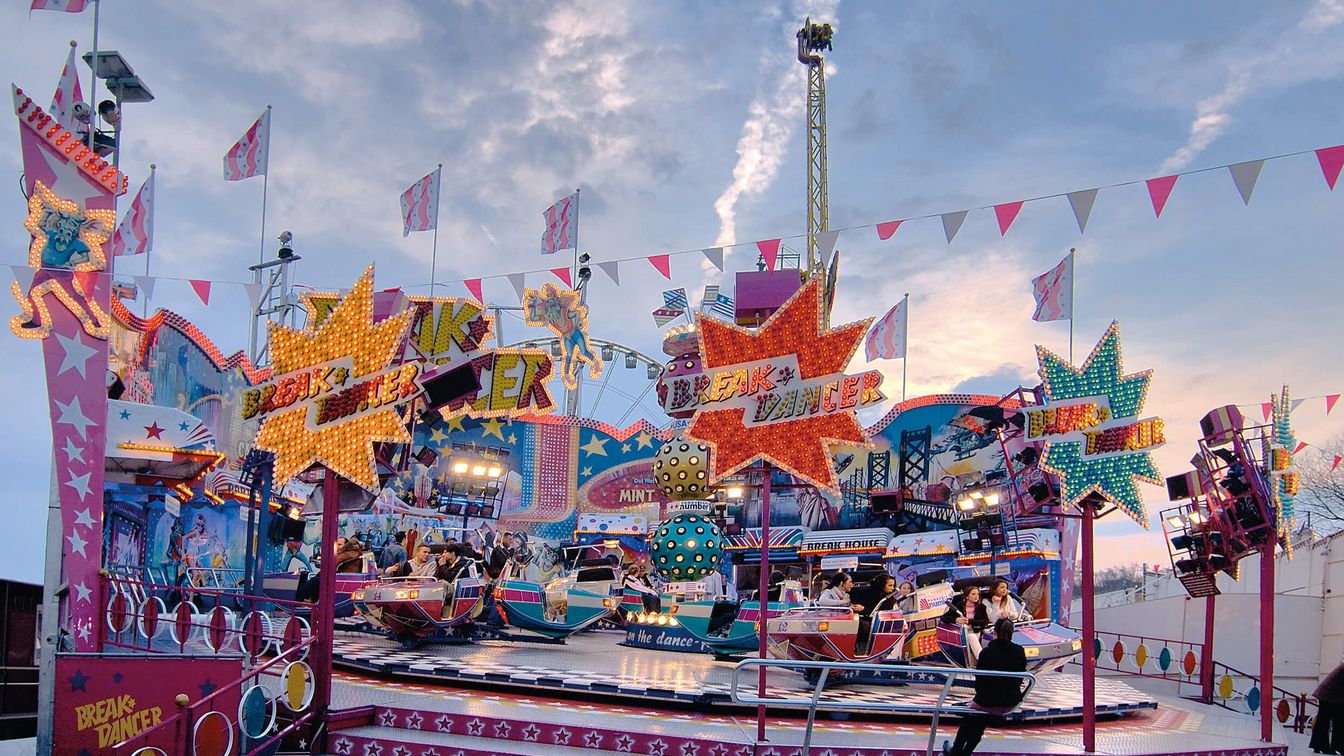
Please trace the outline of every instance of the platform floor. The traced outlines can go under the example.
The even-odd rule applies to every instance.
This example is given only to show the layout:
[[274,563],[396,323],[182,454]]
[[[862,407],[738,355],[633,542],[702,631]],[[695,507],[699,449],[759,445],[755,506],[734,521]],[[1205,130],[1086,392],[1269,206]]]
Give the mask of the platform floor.
[[[338,668],[382,677],[489,686],[517,691],[577,694],[639,704],[676,701],[710,711],[736,709],[729,692],[734,663],[716,661],[708,654],[679,653],[621,646],[624,632],[588,632],[569,638],[564,645],[498,641],[448,645],[438,644],[407,650],[392,640],[360,632],[337,632],[334,662]],[[1042,676],[1012,719],[1039,721],[1082,718],[1081,689],[1077,675],[1051,672]],[[888,700],[897,695],[906,703],[924,703],[932,713],[942,685],[848,685],[829,687],[822,697],[828,700]],[[1117,680],[1098,680],[1097,711],[1104,716],[1157,707],[1153,697]],[[768,679],[771,696],[792,696],[812,690],[799,673],[773,670]],[[950,699],[965,702],[973,694],[969,688],[956,688]]]
[[[346,756],[431,756],[524,753],[560,755],[571,751],[653,754],[657,756],[792,756],[799,753],[806,722],[795,716],[771,717],[765,744],[755,744],[755,716],[741,712],[700,712],[643,705],[634,706],[524,694],[452,688],[436,684],[391,681],[339,672],[334,687],[334,706],[364,716],[330,735],[329,752]],[[1118,756],[1284,756],[1287,747],[1258,743],[1255,719],[1178,699],[1158,696],[1158,707],[1112,717],[1098,724],[1097,753]],[[811,753],[819,756],[901,756],[924,753],[929,733],[928,722],[890,721],[869,718],[840,721],[818,717]],[[1025,722],[988,731],[977,754],[1082,754],[1081,724]],[[939,731],[937,742],[953,737],[954,721]]]

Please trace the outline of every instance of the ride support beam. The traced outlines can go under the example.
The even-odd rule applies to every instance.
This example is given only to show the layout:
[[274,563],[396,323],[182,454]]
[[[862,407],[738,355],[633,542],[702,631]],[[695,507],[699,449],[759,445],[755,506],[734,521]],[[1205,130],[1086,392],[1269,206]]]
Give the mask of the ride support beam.
[[[767,463],[762,467],[764,477],[762,488],[761,511],[761,561],[758,590],[759,619],[758,644],[758,657],[763,660],[767,658],[768,638],[768,596],[770,567],[769,562],[770,532],[769,528],[772,473],[773,466]],[[766,742],[766,706],[760,703],[757,708],[757,743]],[[758,699],[764,699],[766,690],[766,667],[760,666],[758,672]]]
[[1082,508],[1082,565],[1083,663],[1083,743],[1085,752],[1092,753],[1096,751],[1096,711],[1095,704],[1096,658],[1095,649],[1096,643],[1094,579],[1094,521],[1096,512],[1092,502],[1084,500]]
[[1201,698],[1205,704],[1211,704],[1213,700],[1214,674],[1214,659],[1213,655],[1214,643],[1214,631],[1215,605],[1216,595],[1208,595],[1205,600],[1204,640],[1200,663]]
[[1274,650],[1275,553],[1276,539],[1271,536],[1262,548],[1261,557],[1260,606],[1260,686],[1261,741],[1272,742],[1274,705],[1273,696]]
[[338,533],[338,521],[340,497],[338,475],[328,468],[324,475],[322,501],[320,555],[322,559],[319,571],[319,593],[312,630],[316,638],[311,654],[314,680],[313,709],[317,716],[315,720],[325,735],[325,722],[331,702],[331,678],[333,650],[336,568],[334,547]]

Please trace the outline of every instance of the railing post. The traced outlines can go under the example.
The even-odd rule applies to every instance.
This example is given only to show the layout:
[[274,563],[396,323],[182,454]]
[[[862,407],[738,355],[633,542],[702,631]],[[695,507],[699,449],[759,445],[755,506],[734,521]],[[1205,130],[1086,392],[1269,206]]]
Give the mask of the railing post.
[[1204,704],[1211,704],[1213,695],[1214,664],[1213,655],[1215,607],[1215,595],[1206,596],[1205,606],[1204,638],[1200,661],[1200,673],[1201,695]]
[[1095,510],[1092,502],[1085,499],[1082,503],[1082,584],[1083,642],[1083,749],[1089,753],[1095,752],[1096,720],[1095,700],[1096,656],[1095,650],[1096,640],[1094,564],[1094,526]]
[[1261,703],[1261,741],[1271,742],[1273,727],[1272,699],[1273,695],[1274,657],[1273,645],[1274,635],[1275,581],[1275,555],[1276,539],[1271,538],[1261,550],[1260,621],[1260,681]]
[[817,685],[814,691],[808,717],[804,740],[802,746],[802,756],[809,756],[810,752],[810,744],[814,726],[816,710],[822,692],[829,676],[830,667],[824,667],[820,672]]
[[95,619],[95,628],[94,649],[95,653],[102,653],[104,649],[104,642],[105,636],[109,629],[107,623],[106,611],[108,602],[107,587],[108,580],[107,572],[104,568],[98,572],[97,598],[98,604],[94,613]]

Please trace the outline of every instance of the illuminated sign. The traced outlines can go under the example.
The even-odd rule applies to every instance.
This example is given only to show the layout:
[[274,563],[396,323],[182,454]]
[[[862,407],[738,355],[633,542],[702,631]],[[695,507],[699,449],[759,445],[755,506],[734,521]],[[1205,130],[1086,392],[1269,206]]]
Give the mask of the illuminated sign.
[[1159,418],[1150,418],[1134,421],[1124,421],[1115,419],[1109,407],[1109,400],[1103,396],[1083,403],[1035,407],[1024,409],[1027,420],[1025,427],[1027,438],[1031,440],[1065,441],[1082,439],[1082,458],[1089,458],[1152,449],[1165,444],[1164,421]]
[[879,403],[885,399],[879,388],[883,376],[876,370],[857,375],[838,374],[801,379],[797,355],[789,354],[781,357],[722,367],[693,376],[668,376],[664,410],[670,413],[692,408],[717,409],[744,409],[743,424],[750,426],[790,421],[795,419],[856,409]]
[[352,382],[353,359],[343,358],[282,376],[268,383],[245,391],[242,414],[245,420],[302,405],[308,408],[306,427],[311,431],[317,431],[331,424],[355,419],[389,406],[407,401],[419,391],[414,379],[419,375],[419,366],[414,363],[396,366]]
[[530,326],[545,326],[561,339],[561,362],[560,377],[563,384],[571,390],[577,387],[582,364],[587,364],[589,376],[594,379],[601,377],[603,366],[602,360],[590,347],[588,333],[588,307],[581,303],[580,292],[560,289],[553,284],[547,283],[538,290],[524,289],[522,300],[525,322]]

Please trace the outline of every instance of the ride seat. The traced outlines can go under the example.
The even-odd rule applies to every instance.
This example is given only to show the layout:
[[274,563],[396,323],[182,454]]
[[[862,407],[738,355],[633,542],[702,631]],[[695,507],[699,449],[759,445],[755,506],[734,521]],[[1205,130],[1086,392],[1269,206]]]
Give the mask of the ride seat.
[[740,610],[740,605],[732,601],[716,601],[712,609],[707,628],[708,634],[713,634],[722,629],[730,626],[737,616]]

